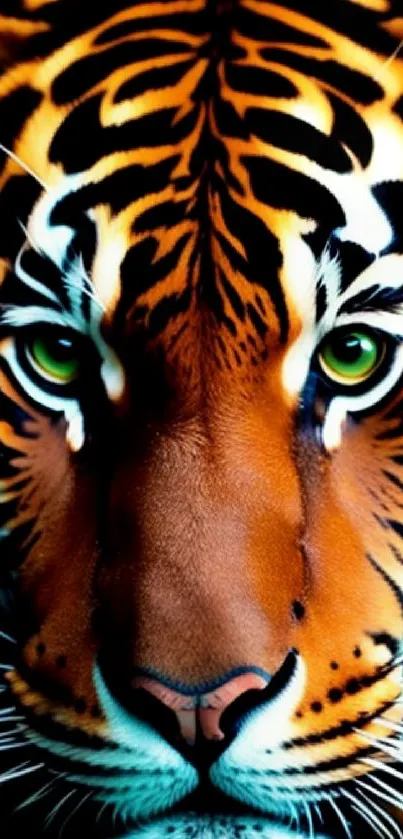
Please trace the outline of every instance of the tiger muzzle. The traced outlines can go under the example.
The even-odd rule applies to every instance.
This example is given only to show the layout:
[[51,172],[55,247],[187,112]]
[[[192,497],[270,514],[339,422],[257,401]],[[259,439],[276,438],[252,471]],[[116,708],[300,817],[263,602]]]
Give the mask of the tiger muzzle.
[[[303,559],[298,550],[301,516],[299,485],[288,449],[281,468],[262,451],[263,443],[254,451],[249,438],[241,445],[242,435],[235,429],[236,447],[227,436],[207,441],[201,434],[178,438],[160,435],[144,453],[141,461],[128,460],[117,470],[111,493],[110,543],[114,548],[114,557],[98,570],[98,596],[105,629],[100,641],[110,680],[126,686],[143,687],[177,715],[184,738],[192,740],[197,727],[209,740],[222,738],[219,721],[224,709],[245,691],[267,687],[266,675],[276,673],[293,645],[293,603],[300,598],[304,587]],[[279,436],[286,434],[284,423],[278,429]],[[261,441],[263,437],[253,433],[253,439]],[[209,687],[203,694],[197,686]],[[117,643],[121,653],[116,662]]]

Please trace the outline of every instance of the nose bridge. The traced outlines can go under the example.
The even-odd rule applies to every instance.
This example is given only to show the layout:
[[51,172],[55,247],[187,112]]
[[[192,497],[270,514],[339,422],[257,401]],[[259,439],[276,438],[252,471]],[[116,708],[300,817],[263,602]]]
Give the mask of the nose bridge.
[[[300,596],[303,585],[301,564],[295,550],[301,518],[298,482],[282,426],[275,430],[283,438],[281,446],[268,433],[265,451],[261,425],[242,434],[237,428],[208,435],[198,426],[155,436],[150,442],[146,456],[138,461],[124,464],[113,488],[112,505],[121,509],[126,522],[118,537],[125,532],[125,542],[120,544],[119,554],[125,557],[122,572],[110,578],[111,588],[121,587],[114,598],[130,622],[133,666],[169,675],[174,679],[190,684],[242,667],[260,666],[270,670],[282,661],[288,645],[287,639],[278,635],[291,625],[291,603]],[[124,600],[131,601],[126,610],[121,606]]]

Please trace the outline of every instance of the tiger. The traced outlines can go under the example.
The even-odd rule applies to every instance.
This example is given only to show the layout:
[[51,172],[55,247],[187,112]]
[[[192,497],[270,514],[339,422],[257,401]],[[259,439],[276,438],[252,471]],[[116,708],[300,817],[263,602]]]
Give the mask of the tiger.
[[2,0],[0,12],[0,796],[3,836],[112,839],[343,839],[402,838],[403,494],[403,22],[401,0],[99,0]]

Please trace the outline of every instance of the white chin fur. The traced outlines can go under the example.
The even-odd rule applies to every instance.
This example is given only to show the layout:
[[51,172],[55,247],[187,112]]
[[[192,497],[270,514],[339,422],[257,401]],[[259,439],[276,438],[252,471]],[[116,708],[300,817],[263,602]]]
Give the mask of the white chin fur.
[[[162,819],[130,832],[120,839],[306,839],[306,834],[289,830],[285,827],[276,826],[266,819],[258,817],[248,817],[236,818],[228,816],[216,817],[204,817],[186,813],[180,816]],[[317,835],[315,839],[330,839],[323,835]]]
[[270,813],[279,819],[290,817],[295,810],[291,802],[301,798],[298,789],[299,777],[294,781],[296,785],[294,790],[291,780],[287,779],[287,789],[285,794],[282,772],[289,767],[289,755],[279,747],[282,741],[288,738],[290,731],[290,719],[303,694],[306,678],[306,669],[302,659],[298,657],[294,673],[285,688],[270,702],[256,709],[247,715],[238,734],[229,747],[213,765],[210,770],[210,778],[214,786],[220,789],[229,796],[265,813]]

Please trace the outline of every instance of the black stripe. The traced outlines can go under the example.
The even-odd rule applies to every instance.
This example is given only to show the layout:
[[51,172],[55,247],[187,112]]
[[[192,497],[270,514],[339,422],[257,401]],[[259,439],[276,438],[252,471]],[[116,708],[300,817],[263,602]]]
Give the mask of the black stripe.
[[316,219],[320,225],[322,235],[328,237],[335,228],[342,227],[346,224],[346,218],[342,207],[333,194],[311,177],[290,169],[286,166],[266,158],[244,155],[241,160],[249,175],[254,195],[260,201],[274,208],[294,211],[304,218]]
[[390,57],[397,45],[397,37],[389,33],[386,27],[379,26],[379,24],[392,18],[394,13],[397,15],[400,8],[400,0],[391,3],[394,7],[385,12],[378,12],[364,8],[354,0],[333,0],[319,4],[317,0],[287,0],[286,4],[278,2],[281,8],[294,9],[297,13],[306,15],[307,23],[311,17],[313,24],[311,29],[315,29],[314,22],[318,21],[332,30],[346,35],[357,43],[364,45],[378,54]]
[[327,290],[325,285],[322,280],[317,288],[316,297],[316,322],[318,323],[326,312],[328,303],[328,299]]
[[333,118],[332,137],[340,144],[350,149],[361,164],[365,168],[369,165],[373,150],[373,138],[371,132],[362,116],[352,107],[341,98],[332,92],[327,91],[327,96],[332,106],[333,112]]
[[333,60],[326,60],[320,61],[310,57],[301,56],[286,49],[280,49],[276,47],[268,47],[261,50],[262,57],[269,62],[280,63],[300,72],[306,77],[317,79],[348,97],[354,99],[358,104],[370,105],[383,98],[383,90],[380,84],[363,72],[359,72]]
[[181,61],[172,66],[163,66],[139,73],[123,83],[115,94],[114,103],[118,103],[159,89],[163,89],[171,85],[174,86],[194,65],[194,60]]
[[272,70],[263,68],[244,65],[231,64],[227,64],[225,68],[225,75],[227,83],[232,90],[237,91],[244,92],[250,95],[279,97],[284,98],[294,98],[298,96],[298,91],[295,85],[283,75]]
[[[237,9],[236,20],[236,26],[242,33],[257,41],[267,42],[287,45],[294,44],[301,46],[311,47],[315,48],[328,47],[327,42],[315,34],[303,31],[294,27],[289,23],[285,23],[268,16],[241,7]],[[318,9],[316,9],[315,17],[317,18],[318,14]],[[288,1],[287,6],[291,6]]]
[[401,252],[401,245],[397,247],[397,240],[398,232],[401,231],[402,218],[403,192],[403,185],[402,181],[397,180],[395,181],[385,181],[373,187],[372,191],[375,198],[382,208],[395,235],[390,244],[382,253],[384,254],[396,252]]
[[363,247],[353,242],[342,242],[332,237],[330,245],[331,255],[337,257],[340,265],[341,273],[341,292],[346,291],[358,276],[366,270],[373,262],[375,258],[373,254],[368,253]]
[[64,105],[81,97],[119,68],[124,67],[133,63],[166,55],[172,55],[190,52],[188,45],[168,39],[148,37],[135,42],[124,42],[106,49],[101,52],[86,56],[73,63],[58,76],[54,80],[51,87],[51,95],[55,105]]
[[[66,173],[71,174],[88,169],[103,157],[118,151],[122,152],[144,147],[154,148],[179,144],[194,129],[198,114],[196,110],[179,121],[173,122],[177,111],[173,108],[163,108],[156,112],[129,121],[119,126],[102,126],[100,120],[100,108],[103,95],[97,94],[78,105],[71,111],[53,137],[49,150],[49,161],[55,163],[61,163]],[[110,198],[104,194],[101,198],[103,203]],[[172,148],[167,148],[167,156],[172,154]]]
[[380,575],[384,580],[392,591],[398,604],[403,617],[403,592],[396,583],[390,576],[372,556],[371,554],[367,553],[366,557],[373,567]]
[[[14,401],[4,393],[0,393],[0,413],[1,421],[9,424],[17,435],[26,439],[33,439],[37,436],[25,425],[33,421],[33,417],[29,414]],[[0,445],[0,470],[3,478],[6,477],[3,472],[2,467],[2,463],[5,457],[11,459],[19,454],[16,450]],[[19,470],[14,470],[12,466],[10,469],[14,474]]]
[[151,13],[149,17],[133,17],[133,19],[114,24],[104,30],[94,41],[94,46],[104,45],[119,39],[123,39],[140,32],[161,29],[166,29],[170,31],[179,31],[195,35],[206,33],[208,21],[206,16],[202,13],[188,12],[172,12],[168,15],[155,15]]
[[[328,136],[314,127],[292,115],[270,109],[256,108],[248,108],[246,115],[246,123],[250,132],[270,144],[294,153],[306,156],[310,160],[316,162],[320,167],[344,174],[352,171],[352,163],[348,154],[332,136]],[[266,95],[273,95],[269,88]]]
[[399,314],[398,310],[403,304],[403,286],[399,287],[380,286],[379,284],[374,284],[363,290],[359,293],[346,301],[339,309],[339,314],[353,314],[356,312],[370,312],[379,311],[388,312],[392,314]]
[[[299,737],[289,740],[282,744],[282,748],[287,751],[292,749],[327,743],[342,736],[348,735],[353,733],[353,728],[362,728],[394,706],[396,702],[385,702],[382,706],[374,711],[363,716],[359,715],[356,719],[350,721],[346,720],[338,725],[321,732]],[[368,686],[381,682],[385,677],[383,673],[372,677],[367,677]]]
[[239,270],[248,281],[262,287],[268,292],[274,307],[279,322],[281,342],[286,342],[289,328],[289,316],[284,294],[279,278],[279,272],[282,263],[282,259],[278,240],[255,215],[242,207],[228,195],[228,191],[218,183],[222,213],[226,225],[229,230],[242,244],[245,251],[245,259],[232,247],[229,241],[215,231],[234,269]]
[[137,199],[152,193],[158,193],[164,189],[179,158],[176,154],[161,162],[150,166],[132,165],[117,170],[99,182],[87,185],[69,194],[56,204],[51,213],[51,223],[55,225],[65,223],[67,218],[71,217],[76,218],[79,214],[83,214],[91,208],[103,203],[107,200],[113,214],[117,214]]
[[[39,105],[43,97],[41,93],[31,88],[27,85],[22,85],[7,96],[3,96],[0,101],[0,123],[1,129],[0,140],[2,144],[10,149],[12,149],[22,130],[27,119]],[[1,158],[0,172],[2,170],[8,159],[1,150],[0,152]]]
[[[398,489],[403,490],[403,481],[396,475],[388,470],[383,469],[382,472],[389,481],[395,485]],[[403,528],[402,530],[402,535],[403,533]]]
[[131,308],[137,297],[151,289],[166,278],[175,268],[190,237],[190,233],[184,233],[166,255],[155,261],[154,257],[158,246],[156,240],[151,236],[128,250],[125,256],[121,267],[122,287],[122,293],[119,303],[119,310],[126,312]]
[[[374,754],[376,750],[374,746],[367,746],[358,750],[351,755],[346,755],[323,761],[313,764],[309,763],[297,768],[289,767],[282,769],[280,774],[275,770],[267,770],[263,772],[264,777],[279,777],[286,776],[287,778],[294,777],[299,777],[302,775],[315,775],[327,772],[331,772],[342,768],[346,768],[363,758]],[[259,774],[262,774],[262,770],[259,770]]]
[[[391,528],[399,537],[403,539],[403,522],[399,522],[395,520],[389,519],[387,520],[388,524]],[[403,604],[403,599],[402,602]]]
[[[17,255],[25,240],[25,235],[19,222],[26,224],[34,204],[41,190],[40,186],[33,177],[28,175],[24,176],[19,174],[11,177],[0,191],[0,217],[1,221],[0,254],[13,264]],[[2,298],[4,291],[4,284],[2,290]]]

